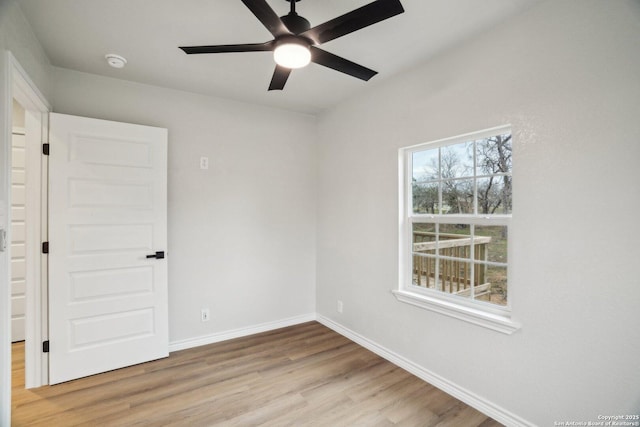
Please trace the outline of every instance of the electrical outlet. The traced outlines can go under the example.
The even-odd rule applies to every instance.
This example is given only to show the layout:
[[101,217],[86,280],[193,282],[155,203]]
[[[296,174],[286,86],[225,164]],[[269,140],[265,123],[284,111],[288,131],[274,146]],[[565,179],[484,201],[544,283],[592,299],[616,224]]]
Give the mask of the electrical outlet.
[[200,169],[205,170],[207,170],[209,166],[209,161],[208,157],[201,157],[200,160]]
[[204,308],[202,309],[201,310],[201,322],[205,322],[210,320],[210,312],[209,308]]
[[344,309],[343,302],[340,300],[338,300],[337,303],[337,312],[339,313],[343,313],[343,307]]

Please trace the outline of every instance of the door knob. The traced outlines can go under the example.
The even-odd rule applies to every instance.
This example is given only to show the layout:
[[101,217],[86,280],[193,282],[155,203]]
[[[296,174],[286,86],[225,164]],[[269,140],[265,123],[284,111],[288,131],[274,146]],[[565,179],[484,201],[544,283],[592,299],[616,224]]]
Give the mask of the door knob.
[[152,258],[161,259],[165,258],[165,254],[164,251],[157,251],[159,252],[155,252],[155,254],[151,254],[146,256],[147,259]]

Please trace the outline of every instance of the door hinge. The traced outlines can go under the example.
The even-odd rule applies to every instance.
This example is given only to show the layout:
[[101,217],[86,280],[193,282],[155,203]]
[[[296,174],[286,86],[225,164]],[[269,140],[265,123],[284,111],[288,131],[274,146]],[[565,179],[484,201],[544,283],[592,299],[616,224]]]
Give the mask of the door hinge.
[[43,242],[42,245],[42,253],[44,254],[48,254],[49,252],[49,242]]
[[47,341],[43,341],[42,345],[42,349],[43,353],[49,353],[49,340],[45,340]]
[[50,153],[50,144],[48,143],[44,143],[42,148],[43,154],[44,155],[49,155]]

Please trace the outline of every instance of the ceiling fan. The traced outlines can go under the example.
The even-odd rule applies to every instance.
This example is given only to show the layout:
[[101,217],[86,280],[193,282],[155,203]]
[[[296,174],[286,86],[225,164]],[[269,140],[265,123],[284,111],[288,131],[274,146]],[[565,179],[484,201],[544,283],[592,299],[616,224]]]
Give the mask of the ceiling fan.
[[321,49],[317,46],[405,12],[399,0],[378,0],[312,28],[309,21],[296,13],[295,3],[301,0],[287,0],[290,4],[290,13],[279,18],[265,0],[241,0],[275,38],[265,43],[199,46],[179,47],[188,54],[273,51],[276,67],[268,90],[283,90],[292,69],[301,68],[312,62],[366,81],[378,73],[377,72]]

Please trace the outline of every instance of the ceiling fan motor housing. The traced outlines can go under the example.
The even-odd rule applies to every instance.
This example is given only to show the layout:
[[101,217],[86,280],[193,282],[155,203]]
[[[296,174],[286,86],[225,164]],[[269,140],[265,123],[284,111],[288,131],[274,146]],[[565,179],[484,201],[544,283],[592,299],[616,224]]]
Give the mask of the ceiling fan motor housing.
[[290,13],[284,16],[280,17],[281,20],[290,31],[294,34],[299,34],[310,29],[311,27],[310,23],[308,20],[294,12],[290,12]]

